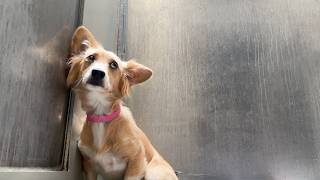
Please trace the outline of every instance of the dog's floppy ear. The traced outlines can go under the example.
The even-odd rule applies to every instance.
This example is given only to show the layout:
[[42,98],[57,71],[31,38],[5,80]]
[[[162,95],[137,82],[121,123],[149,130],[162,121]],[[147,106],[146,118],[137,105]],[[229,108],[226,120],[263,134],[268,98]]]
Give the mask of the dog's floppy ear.
[[126,68],[127,75],[126,75],[128,80],[131,86],[132,85],[133,85],[141,83],[145,81],[151,77],[152,75],[152,70],[145,66],[138,63],[133,60],[129,60],[127,63],[127,70]]
[[67,79],[67,87],[71,88],[72,87],[74,86],[79,79],[81,67],[81,59],[75,59],[71,60],[71,64],[70,62],[71,67],[68,74]]
[[83,26],[79,26],[75,31],[72,37],[71,48],[71,54],[75,55],[80,53],[80,52],[85,50],[89,47],[98,47],[99,45],[92,33],[85,27]]

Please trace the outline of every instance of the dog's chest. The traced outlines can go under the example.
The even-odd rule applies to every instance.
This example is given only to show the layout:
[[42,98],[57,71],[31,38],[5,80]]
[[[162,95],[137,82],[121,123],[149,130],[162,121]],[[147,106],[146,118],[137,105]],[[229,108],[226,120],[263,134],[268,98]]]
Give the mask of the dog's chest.
[[104,152],[106,153],[102,153],[95,156],[94,161],[96,163],[96,167],[97,171],[106,176],[117,176],[121,175],[124,171],[126,167],[126,162],[119,157],[114,154],[115,153],[109,152]]
[[93,142],[92,144],[94,147],[87,146],[82,144],[80,139],[79,146],[79,148],[82,154],[88,158],[89,158],[96,171],[100,173],[101,175],[115,179],[117,178],[115,177],[121,177],[121,176],[126,168],[126,161],[113,152],[109,150],[108,150],[104,152],[97,153],[94,149],[101,149],[106,142],[105,131],[105,125],[102,123],[94,123],[96,124],[92,124],[91,129],[93,140],[92,138]]
[[121,177],[121,176],[126,168],[127,162],[120,157],[114,153],[110,151],[103,152],[98,154],[90,147],[81,144],[81,140],[79,143],[79,148],[82,154],[87,157],[91,161],[93,166],[94,166],[94,169],[102,175],[108,177]]

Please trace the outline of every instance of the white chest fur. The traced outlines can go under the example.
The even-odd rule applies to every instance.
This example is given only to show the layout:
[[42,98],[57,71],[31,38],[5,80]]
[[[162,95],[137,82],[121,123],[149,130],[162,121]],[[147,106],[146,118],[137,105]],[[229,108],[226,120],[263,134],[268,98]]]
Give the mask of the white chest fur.
[[97,162],[97,166],[96,167],[97,171],[104,175],[108,176],[120,174],[125,170],[126,166],[126,162],[122,160],[122,159],[111,152],[105,152],[107,153],[103,153],[96,156],[95,161]]
[[104,123],[96,123],[92,124],[93,143],[94,145],[97,149],[101,149],[102,146],[105,142],[105,127]]
[[87,87],[89,90],[89,92],[87,94],[87,102],[89,106],[95,110],[94,113],[94,114],[99,115],[106,114],[110,113],[107,111],[110,110],[111,106],[111,102],[107,99],[107,95],[100,91],[99,88],[101,87],[94,87],[90,85],[87,85]]
[[96,171],[100,174],[107,177],[114,177],[121,176],[126,168],[126,161],[125,161],[118,156],[112,152],[109,151],[97,154],[94,150],[89,147],[82,144],[81,145],[81,140],[78,145],[81,153],[88,158],[89,158],[93,165]]

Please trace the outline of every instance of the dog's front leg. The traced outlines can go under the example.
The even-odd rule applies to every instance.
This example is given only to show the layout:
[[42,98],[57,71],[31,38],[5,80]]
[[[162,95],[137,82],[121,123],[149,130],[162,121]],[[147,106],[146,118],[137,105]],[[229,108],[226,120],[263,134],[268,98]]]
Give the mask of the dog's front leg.
[[93,168],[93,167],[89,160],[84,159],[83,162],[83,166],[85,174],[85,176],[86,180],[97,180],[97,174]]
[[78,143],[78,147],[80,151],[83,158],[82,165],[83,163],[83,168],[85,175],[85,179],[88,180],[97,180],[97,174],[94,169],[93,166],[93,165],[90,161],[90,157],[92,157],[94,155],[92,150],[89,147],[82,143],[81,139]]
[[128,161],[128,163],[125,175],[124,180],[140,180],[144,177],[147,164],[145,157],[143,152],[139,152],[139,154],[132,159]]

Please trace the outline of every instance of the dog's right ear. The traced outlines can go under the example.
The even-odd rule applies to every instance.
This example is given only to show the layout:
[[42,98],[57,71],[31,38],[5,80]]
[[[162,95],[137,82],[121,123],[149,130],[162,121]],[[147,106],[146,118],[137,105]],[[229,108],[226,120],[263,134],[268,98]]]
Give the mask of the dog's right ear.
[[83,51],[90,47],[96,48],[96,47],[100,46],[91,32],[84,26],[79,26],[75,31],[72,37],[71,48],[71,54],[74,55],[78,54]]

